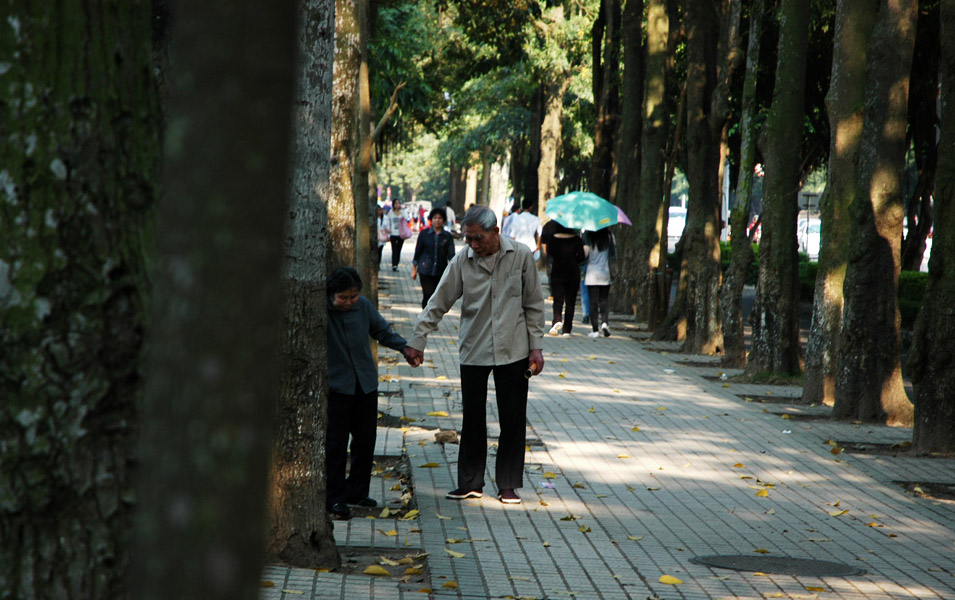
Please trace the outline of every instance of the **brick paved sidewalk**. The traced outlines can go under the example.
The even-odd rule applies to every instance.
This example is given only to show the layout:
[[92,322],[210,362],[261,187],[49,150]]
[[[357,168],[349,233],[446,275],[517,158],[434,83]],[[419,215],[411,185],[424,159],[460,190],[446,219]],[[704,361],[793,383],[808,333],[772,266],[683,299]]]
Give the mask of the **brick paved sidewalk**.
[[[491,447],[485,498],[454,502],[443,495],[454,486],[458,445],[435,443],[435,428],[460,429],[461,409],[457,357],[457,312],[452,310],[429,340],[424,367],[414,370],[403,363],[382,365],[382,412],[412,425],[405,429],[379,427],[378,456],[406,456],[411,468],[418,519],[357,519],[336,523],[336,539],[341,548],[427,555],[431,583],[402,583],[399,579],[267,566],[262,578],[276,586],[263,589],[261,598],[403,598],[747,599],[955,599],[955,504],[916,497],[895,481],[955,483],[955,460],[832,452],[859,443],[891,445],[909,440],[912,431],[818,419],[828,409],[787,402],[799,389],[724,383],[709,357],[689,357],[673,352],[674,345],[644,342],[634,327],[614,320],[611,338],[589,339],[579,323],[572,338],[546,337],[544,373],[532,379],[528,411],[528,450],[521,505],[506,506],[496,501]],[[866,571],[849,576],[783,575],[709,567],[691,562],[696,556],[741,555],[759,560],[787,557],[835,562]],[[420,288],[410,280],[410,250],[398,273],[381,271],[381,311],[408,338],[420,303]],[[400,501],[393,479],[375,476],[373,495],[396,506]],[[491,441],[497,436],[496,408],[487,403]],[[665,575],[683,581],[675,586],[660,582]],[[448,417],[427,415],[443,410]]]

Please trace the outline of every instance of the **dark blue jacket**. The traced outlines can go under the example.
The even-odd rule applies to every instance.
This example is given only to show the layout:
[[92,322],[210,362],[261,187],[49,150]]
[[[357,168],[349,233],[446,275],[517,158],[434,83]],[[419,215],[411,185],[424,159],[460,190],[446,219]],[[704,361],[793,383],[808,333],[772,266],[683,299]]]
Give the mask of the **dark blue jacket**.
[[417,268],[419,274],[431,276],[441,276],[455,253],[453,236],[444,228],[441,233],[436,235],[433,228],[429,228],[419,233],[414,255],[413,263]]
[[[327,301],[328,316],[327,327],[327,354],[329,389],[334,392],[344,394],[370,393],[378,388],[378,369],[372,358],[369,335],[384,345],[400,352],[404,349],[407,343],[405,339],[394,331],[366,297],[360,296],[354,307],[348,311],[340,311],[334,307],[330,297]],[[361,389],[355,390],[356,380]]]

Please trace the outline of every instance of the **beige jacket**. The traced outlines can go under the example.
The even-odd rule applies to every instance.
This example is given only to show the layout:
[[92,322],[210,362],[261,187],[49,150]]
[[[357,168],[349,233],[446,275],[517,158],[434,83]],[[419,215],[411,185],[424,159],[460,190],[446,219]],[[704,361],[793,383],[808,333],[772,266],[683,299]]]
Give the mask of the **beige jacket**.
[[531,253],[526,247],[501,236],[499,251],[491,257],[483,258],[475,256],[471,249],[456,255],[449,264],[427,306],[418,317],[409,347],[424,351],[426,339],[457,300],[462,297],[459,337],[460,364],[480,366],[506,365],[527,358],[531,349],[542,349],[542,341],[545,331],[544,300],[536,264]]

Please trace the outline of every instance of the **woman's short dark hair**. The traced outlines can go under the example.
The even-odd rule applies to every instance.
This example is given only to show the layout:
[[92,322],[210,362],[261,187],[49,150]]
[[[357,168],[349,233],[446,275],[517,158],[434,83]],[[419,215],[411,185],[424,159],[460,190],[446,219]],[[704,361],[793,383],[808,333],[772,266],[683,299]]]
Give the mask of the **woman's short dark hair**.
[[428,220],[433,219],[434,216],[437,215],[441,216],[444,221],[447,221],[447,214],[445,208],[433,208],[428,215]]
[[360,292],[362,288],[362,281],[357,271],[351,267],[338,267],[328,278],[326,288],[327,297],[328,296],[354,289],[356,289]]

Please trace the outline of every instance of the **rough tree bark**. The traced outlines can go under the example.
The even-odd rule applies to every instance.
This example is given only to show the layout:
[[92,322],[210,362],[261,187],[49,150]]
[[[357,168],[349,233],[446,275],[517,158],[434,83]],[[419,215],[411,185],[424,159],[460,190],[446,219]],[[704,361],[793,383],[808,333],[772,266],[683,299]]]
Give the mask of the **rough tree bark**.
[[917,4],[915,0],[880,0],[878,14],[868,47],[862,145],[867,151],[860,153],[858,187],[850,212],[853,223],[849,258],[844,285],[845,298],[833,419],[906,425],[912,424],[912,407],[903,388],[900,355],[901,345],[897,290],[900,267],[900,248],[904,211],[901,183],[906,147],[908,85],[914,41]]
[[955,7],[952,2],[943,2],[941,8],[941,59],[940,63],[941,87],[941,130],[936,197],[936,223],[927,289],[914,331],[913,342],[906,364],[915,387],[915,412],[913,436],[913,447],[920,452],[955,452],[955,370],[952,341],[955,337],[955,196],[955,91]]
[[878,0],[839,0],[836,8],[832,73],[830,87],[826,100],[832,134],[826,188],[820,201],[821,221],[821,240],[811,325],[805,360],[804,401],[832,406],[835,401],[835,381],[838,368],[838,346],[841,333],[844,298],[843,290],[852,226],[849,210],[857,191],[858,173],[858,156],[862,142],[863,105],[865,97],[865,74],[867,49],[878,8]]
[[325,510],[326,487],[324,445],[326,429],[327,379],[325,337],[326,298],[325,291],[328,218],[325,205],[330,195],[329,182],[331,150],[332,70],[334,51],[334,2],[330,0],[303,0],[299,27],[299,44],[297,110],[294,129],[295,144],[292,182],[285,242],[285,319],[283,325],[283,372],[279,393],[268,497],[267,548],[268,560],[300,567],[336,567],[340,564],[331,522]]
[[718,291],[721,277],[719,240],[720,220],[720,199],[718,175],[720,156],[720,136],[725,118],[712,112],[719,107],[714,100],[719,80],[720,34],[721,12],[713,0],[702,0],[685,5],[685,20],[687,48],[686,105],[687,178],[690,188],[687,220],[682,242],[683,248],[681,263],[681,291],[666,320],[654,333],[654,339],[684,339],[683,351],[691,353],[714,354],[722,349]]
[[[621,87],[621,103],[620,126],[617,136],[616,161],[619,166],[617,182],[616,202],[630,218],[634,226],[617,228],[615,232],[620,271],[610,291],[611,310],[635,315],[638,321],[645,320],[646,307],[644,301],[647,273],[645,267],[638,258],[641,254],[639,233],[643,217],[640,213],[641,151],[641,138],[643,103],[643,57],[642,28],[644,5],[643,0],[626,0],[621,19],[621,35],[623,39],[623,79]],[[659,152],[665,152],[665,138]],[[647,33],[658,33],[651,28]]]
[[359,129],[359,71],[361,63],[361,40],[358,9],[358,0],[335,0],[335,47],[332,115],[332,163],[330,175],[330,193],[327,204],[329,249],[327,263],[328,273],[340,266],[355,266],[355,235],[356,231],[355,204],[355,163],[360,146]]
[[180,3],[173,39],[165,164],[165,196],[159,208],[158,233],[159,258],[154,287],[140,449],[142,478],[138,490],[136,565],[130,581],[132,598],[151,600],[161,598],[257,599],[264,547],[264,523],[272,420],[279,378],[283,237],[289,179],[290,129],[295,80],[296,4],[228,1]]
[[148,284],[146,265],[153,237],[152,216],[159,190],[161,112],[150,47],[150,2],[132,0],[118,5],[97,1],[70,7],[54,3],[15,3],[5,6],[0,28],[0,186],[0,541],[0,599],[127,597],[135,445],[141,407],[143,378],[141,369]]
[[751,240],[747,233],[752,202],[752,188],[756,161],[757,117],[758,110],[756,93],[761,39],[765,14],[765,0],[755,0],[750,10],[750,24],[740,123],[740,138],[739,178],[736,188],[736,204],[731,213],[731,255],[730,264],[722,284],[720,301],[724,339],[724,355],[722,364],[727,367],[745,367],[747,358],[747,351],[745,346],[742,295],[749,270],[754,258]]
[[[558,185],[558,158],[562,137],[562,122],[564,97],[571,81],[570,69],[564,68],[555,71],[541,87],[543,94],[543,114],[540,129],[540,161],[537,168],[538,190],[538,206],[542,217],[546,206],[546,202],[557,195]],[[558,6],[548,11],[547,34],[554,35],[565,26],[563,8]]]
[[747,372],[769,372],[777,374],[800,373],[798,253],[796,239],[801,154],[798,150],[803,133],[806,59],[811,5],[801,0],[782,0],[775,84],[772,103],[760,140],[760,147],[766,163],[760,247],[759,280],[752,318],[752,347],[747,366]]

